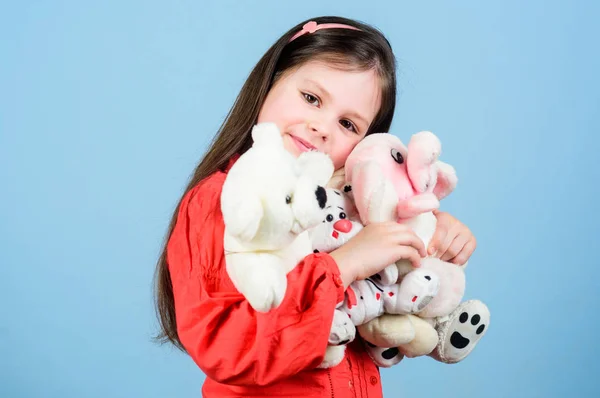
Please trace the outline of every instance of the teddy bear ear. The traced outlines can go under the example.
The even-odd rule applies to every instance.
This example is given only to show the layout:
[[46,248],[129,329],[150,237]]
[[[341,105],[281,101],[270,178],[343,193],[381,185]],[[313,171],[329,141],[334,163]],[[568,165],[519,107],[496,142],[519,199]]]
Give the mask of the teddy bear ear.
[[441,161],[436,161],[437,175],[437,181],[435,186],[433,192],[437,197],[440,200],[450,194],[455,188],[457,184],[458,179],[454,168],[450,165]]
[[313,151],[309,152],[304,152],[296,159],[299,174],[307,176],[319,185],[324,186],[328,183],[332,176],[334,171],[334,166],[329,156],[324,153]]
[[261,123],[253,126],[252,132],[253,146],[259,145],[261,146],[265,145],[269,145],[279,147],[283,147],[283,142],[280,131],[277,126],[273,123]]
[[240,197],[223,207],[223,218],[227,228],[227,232],[244,242],[249,242],[256,236],[264,213],[261,202],[257,196],[249,195],[244,197]]

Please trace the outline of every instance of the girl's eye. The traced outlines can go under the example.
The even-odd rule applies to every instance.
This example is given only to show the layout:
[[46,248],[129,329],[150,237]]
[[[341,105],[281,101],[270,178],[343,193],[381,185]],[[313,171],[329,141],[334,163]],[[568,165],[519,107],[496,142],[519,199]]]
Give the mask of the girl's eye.
[[319,106],[320,104],[319,99],[316,97],[312,95],[307,93],[303,93],[303,95],[306,101],[310,104],[315,106]]
[[340,121],[340,123],[344,128],[353,132],[358,132],[356,128],[353,123],[345,119],[344,119]]

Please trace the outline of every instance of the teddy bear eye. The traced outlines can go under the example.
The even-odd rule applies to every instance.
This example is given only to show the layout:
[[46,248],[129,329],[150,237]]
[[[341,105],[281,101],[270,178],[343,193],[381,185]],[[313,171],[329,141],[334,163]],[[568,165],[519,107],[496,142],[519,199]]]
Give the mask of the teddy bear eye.
[[329,214],[326,216],[326,220],[329,222],[332,222],[334,218],[333,215]]
[[286,198],[286,204],[290,204],[292,199],[290,195],[287,195]]
[[342,211],[339,215],[340,220],[341,219],[345,219],[346,218],[346,214],[343,212]]
[[399,163],[397,164],[402,164],[404,163],[404,159],[402,155],[397,149],[393,148],[391,150],[391,155],[395,162]]

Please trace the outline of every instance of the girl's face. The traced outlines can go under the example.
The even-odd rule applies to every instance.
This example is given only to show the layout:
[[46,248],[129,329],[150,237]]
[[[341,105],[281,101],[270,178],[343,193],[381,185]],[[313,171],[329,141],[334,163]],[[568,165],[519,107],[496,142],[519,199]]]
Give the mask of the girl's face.
[[366,134],[380,107],[380,92],[378,78],[374,70],[360,71],[346,71],[330,66],[323,62],[309,61],[298,68],[283,75],[270,90],[258,116],[258,123],[267,122],[274,122],[281,131],[285,148],[296,157],[304,151],[315,150],[328,154],[332,160],[336,170],[342,167],[351,151]]

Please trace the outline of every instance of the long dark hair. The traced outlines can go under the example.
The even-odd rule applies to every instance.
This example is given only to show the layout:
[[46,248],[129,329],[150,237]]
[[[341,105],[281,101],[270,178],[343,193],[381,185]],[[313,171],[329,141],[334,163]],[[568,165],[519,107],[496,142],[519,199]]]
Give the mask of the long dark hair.
[[380,31],[366,24],[340,17],[320,17],[309,20],[318,23],[339,23],[353,26],[359,29],[323,29],[310,34],[305,34],[290,42],[290,38],[300,30],[307,21],[302,22],[285,33],[264,55],[253,69],[205,155],[199,163],[173,214],[157,265],[155,276],[155,306],[161,329],[157,339],[162,342],[170,342],[180,349],[185,351],[177,333],[173,291],[167,260],[166,246],[176,223],[182,197],[202,180],[217,171],[224,169],[233,155],[243,153],[252,145],[251,130],[257,119],[268,92],[274,83],[287,71],[300,66],[310,60],[321,60],[333,63],[340,67],[355,70],[375,70],[380,79],[381,89],[381,106],[367,133],[389,131],[396,103],[396,63],[390,44]]

